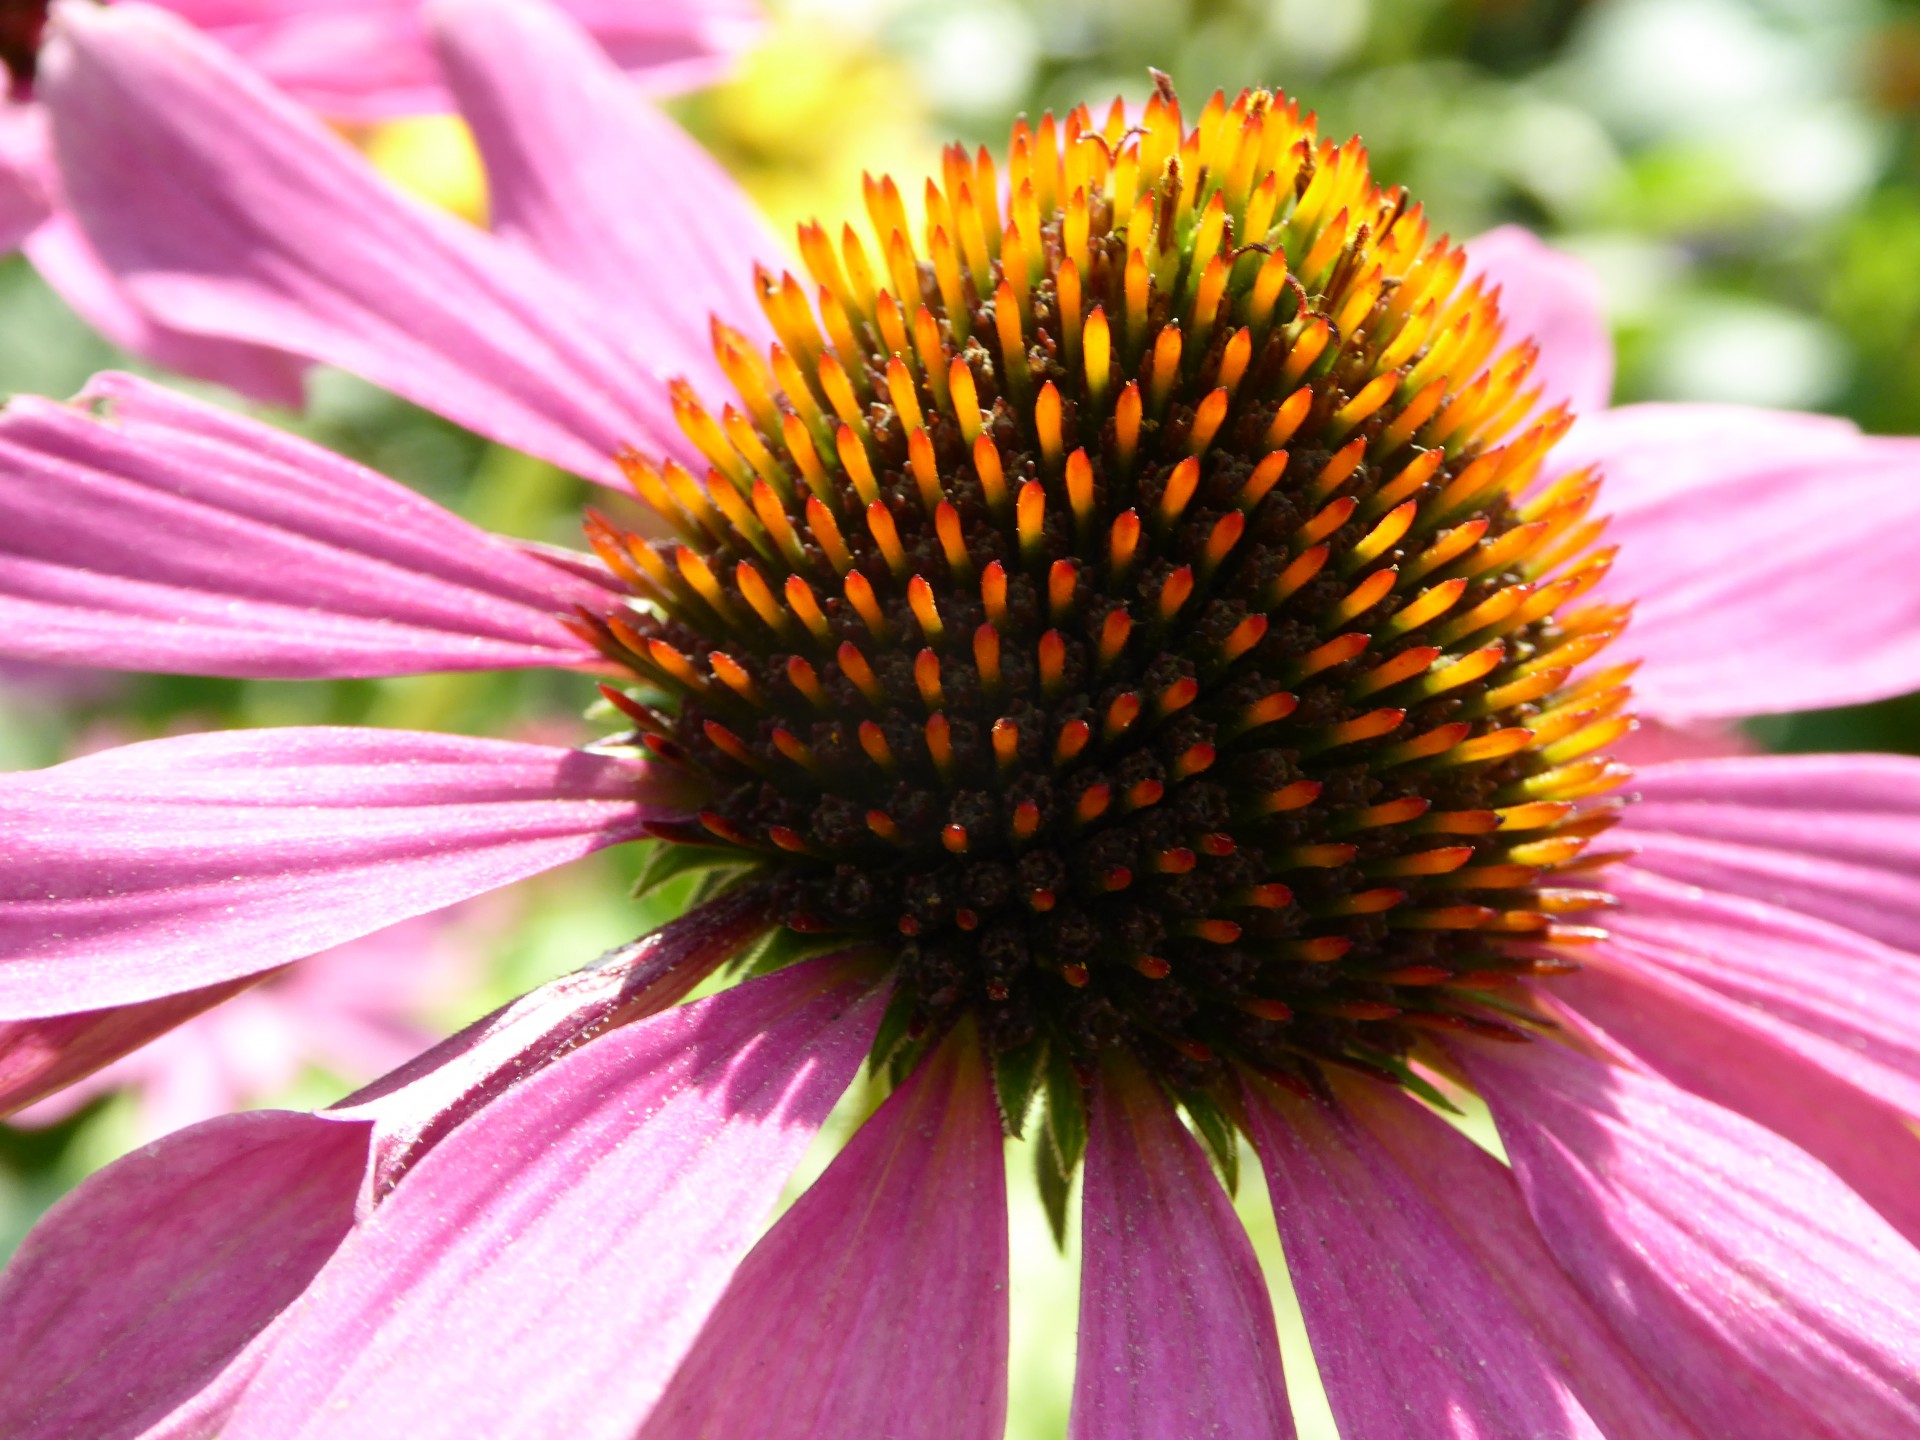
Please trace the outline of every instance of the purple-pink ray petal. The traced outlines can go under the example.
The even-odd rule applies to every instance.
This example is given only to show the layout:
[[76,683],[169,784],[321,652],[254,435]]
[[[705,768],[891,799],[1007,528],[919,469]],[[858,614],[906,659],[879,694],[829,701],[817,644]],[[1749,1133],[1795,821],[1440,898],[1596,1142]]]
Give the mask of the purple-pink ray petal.
[[250,977],[144,1002],[79,1013],[0,1023],[0,1117],[11,1115],[71,1085],[245,989],[260,977]]
[[1381,1147],[1332,1101],[1291,1096],[1257,1079],[1246,1086],[1249,1127],[1266,1173],[1285,1253],[1323,1384],[1343,1440],[1532,1440],[1545,1436],[1601,1440],[1602,1433],[1577,1398],[1558,1362],[1485,1268]]
[[1759,753],[1759,748],[1734,721],[1711,721],[1687,723],[1670,723],[1640,712],[1637,727],[1607,748],[1609,756],[1635,768],[1674,761],[1723,757]]
[[1720,486],[1730,472],[1749,472],[1775,462],[1800,467],[1828,462],[1847,453],[1864,438],[1852,422],[1825,415],[1716,404],[1642,403],[1582,416],[1553,453],[1556,463],[1570,468],[1596,464],[1607,472],[1603,496],[1607,511],[1637,512],[1689,493]]
[[[10,1388],[0,1366],[0,1417],[32,1414],[32,1435],[58,1433],[106,1394],[123,1394],[131,1414],[166,1413],[151,1429],[129,1420],[144,1440],[212,1440],[289,1314],[277,1308],[317,1274],[327,1253],[300,1224],[235,1236],[222,1227],[169,1225],[169,1211],[210,1175],[241,1200],[283,1188],[290,1168],[321,1187],[289,1196],[342,1234],[345,1219],[369,1215],[409,1169],[471,1116],[588,1041],[672,1004],[768,924],[765,893],[736,889],[582,970],[541,986],[320,1116],[228,1117],[175,1132],[81,1187],[77,1199],[54,1211],[27,1243],[21,1286],[40,1287],[48,1275],[85,1270],[102,1228],[169,1252],[162,1279],[241,1300],[265,1295],[221,1327],[182,1337],[177,1316],[147,1288],[136,1288],[128,1304],[85,1303],[0,1281],[0,1335],[41,1326],[65,1353],[62,1370]],[[129,1358],[151,1357],[150,1370],[125,1383]],[[43,1326],[55,1298],[65,1307]],[[0,1046],[19,1028],[0,1026]],[[160,1011],[171,1001],[131,1009]]]
[[[1583,972],[1557,980],[1548,993],[1551,1003],[1570,1008],[1580,1025],[1595,1028],[1612,1048],[1655,1075],[1753,1120],[1793,1142],[1827,1165],[1908,1239],[1920,1244],[1920,1137],[1909,1127],[1908,1114],[1885,1095],[1857,1083],[1879,1067],[1863,1066],[1842,1047],[1730,1001],[1701,985],[1630,963],[1590,963]],[[1903,1077],[1893,1077],[1896,1091],[1911,1107],[1920,1087]]]
[[225,1423],[263,1362],[289,1312],[285,1310],[251,1339],[229,1362],[161,1420],[139,1433],[136,1440],[220,1440]]
[[425,41],[417,0],[248,0],[152,0],[159,8],[173,12],[216,39],[303,104],[336,119],[367,121],[444,109],[446,97]]
[[1667,879],[1634,866],[1622,865],[1608,872],[1608,886],[1622,903],[1605,921],[1612,935],[1607,955],[1634,968],[1680,977],[1827,1044],[1825,1053],[1852,1081],[1920,1116],[1920,958],[1834,924],[1748,898],[1718,893]]
[[71,206],[102,259],[149,316],[178,330],[271,346],[351,370],[480,433],[595,479],[616,482],[622,446],[682,450],[665,388],[641,359],[658,337],[626,331],[597,309],[585,291],[538,261],[388,187],[345,142],[213,42],[167,14],[144,6],[60,9],[41,63],[41,85]]
[[1586,263],[1549,246],[1520,226],[1502,226],[1467,242],[1468,278],[1481,277],[1484,284],[1500,287],[1500,308],[1509,344],[1529,339],[1539,345],[1539,359],[1528,383],[1543,386],[1542,402],[1548,406],[1565,402],[1576,413],[1604,410],[1612,390],[1614,355],[1598,277]]
[[765,31],[765,17],[758,0],[653,0],[647,5],[634,5],[628,0],[560,0],[561,8],[574,17],[645,92],[663,94],[706,85],[725,76],[739,54],[755,44]]
[[303,405],[306,363],[274,347],[172,329],[142,309],[102,261],[72,215],[62,208],[25,239],[23,249],[42,279],[93,329],[120,349],[165,369],[220,384],[252,399],[289,408]]
[[639,762],[540,745],[380,730],[305,728],[201,735],[145,742],[40,770],[0,776],[0,1019],[33,1018],[145,1001],[258,973],[391,923],[509,883],[637,835],[647,818],[661,814],[659,781]]
[[1450,1125],[1400,1091],[1364,1080],[1335,1079],[1339,1100],[1396,1163],[1400,1179],[1410,1182],[1517,1310],[1527,1331],[1562,1370],[1582,1405],[1608,1440],[1707,1440],[1676,1411],[1561,1272],[1533,1224],[1510,1171]]
[[1605,477],[1600,503],[1620,552],[1598,594],[1637,605],[1621,653],[1645,661],[1635,680],[1638,703],[1657,717],[1694,720],[1852,704],[1920,687],[1920,568],[1913,565],[1910,537],[1920,522],[1920,440],[1868,436],[1828,418],[1724,406],[1642,405],[1582,418],[1555,453],[1555,465],[1597,464]]
[[1777,1134],[1662,1080],[1592,1060],[1555,1043],[1463,1057],[1493,1114],[1536,1224],[1564,1270],[1644,1368],[1704,1433],[1754,1440],[1902,1440],[1920,1432],[1920,1254],[1829,1170]]
[[[331,117],[363,121],[444,109],[448,100],[421,21],[421,0],[209,0],[155,0],[218,39],[300,101]],[[733,56],[760,32],[758,6],[737,0],[562,0],[643,87],[661,94],[707,83],[723,74]]]
[[0,1280],[0,1432],[15,1440],[130,1440],[194,1399],[305,1286],[349,1231],[366,1157],[368,1125],[284,1112],[262,1111],[220,1117],[133,1153],[92,1177],[57,1205],[25,1241]]
[[322,678],[592,662],[595,653],[556,618],[573,602],[605,594],[479,530],[391,480],[264,425],[122,375],[97,378],[76,406],[19,396],[0,415],[0,655],[42,662],[245,677]]
[[891,1440],[1001,1440],[1007,1408],[1008,1248],[1002,1132],[983,1060],[971,1034],[956,1033],[867,1121],[823,1175],[748,1255],[640,1434],[643,1440],[811,1440],[825,1436],[884,1436]]
[[487,166],[493,231],[586,285],[634,332],[656,337],[657,367],[707,390],[727,384],[710,351],[709,314],[756,334],[766,329],[752,289],[754,262],[781,253],[737,183],[672,121],[644,100],[580,26],[556,9],[527,0],[436,0],[429,13],[449,80]]
[[608,952],[587,967],[555,979],[477,1021],[332,1108],[335,1115],[376,1120],[366,1201],[375,1204],[428,1152],[461,1123],[512,1087],[602,1032],[655,1014],[682,998],[769,926],[773,902],[763,889],[746,886],[704,904],[633,943]]
[[388,1434],[431,1440],[488,1434],[594,1440],[630,1437],[692,1340],[793,1167],[857,1068],[877,1017],[878,1001],[865,968],[834,960],[809,963],[604,1035],[509,1091],[434,1149],[349,1240],[290,1320],[223,1435],[229,1440],[296,1440]]
[[36,107],[0,99],[0,254],[9,253],[52,212],[55,185],[44,114]]
[[1920,761],[1903,755],[1832,755],[1733,757],[1649,767],[1634,777],[1639,803],[1629,807],[1620,835],[1638,850],[1638,865],[1680,881],[1757,900],[1829,921],[1903,949],[1920,951]]
[[1280,1440],[1295,1434],[1282,1373],[1271,1299],[1247,1234],[1199,1147],[1156,1086],[1139,1073],[1107,1072],[1094,1099],[1084,1180],[1082,1277],[1078,1356],[1069,1436],[1074,1440],[1181,1440],[1194,1435],[1230,1440]]

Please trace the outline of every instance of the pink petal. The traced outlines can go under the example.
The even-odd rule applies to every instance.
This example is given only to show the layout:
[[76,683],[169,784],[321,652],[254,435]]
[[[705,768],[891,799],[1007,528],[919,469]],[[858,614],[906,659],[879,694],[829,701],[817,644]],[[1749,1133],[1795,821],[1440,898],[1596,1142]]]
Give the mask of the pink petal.
[[[481,1106],[593,1035],[653,1013],[676,1001],[767,929],[772,908],[765,886],[742,886],[692,910],[639,940],[545,984],[424,1051],[428,1038],[401,1014],[423,1005],[446,958],[433,951],[458,949],[446,910],[407,920],[307,959],[194,1024],[186,1025],[14,1117],[20,1124],[54,1123],[106,1089],[128,1086],[140,1089],[139,1129],[152,1138],[246,1105],[291,1083],[305,1063],[345,1076],[392,1073],[330,1107],[329,1114],[376,1120],[367,1201],[383,1197],[418,1158]],[[118,1011],[0,1026],[0,1082],[9,1074],[8,1058],[57,1069],[39,1088],[67,1083],[101,1061],[83,1026]],[[126,1011],[131,1019],[153,1009],[153,1025],[139,1034],[126,1024],[108,1032],[125,1050],[187,1016],[170,998]],[[251,983],[243,980],[195,994],[196,1010],[220,1001]],[[21,1035],[17,1056],[8,1050],[8,1035]]]
[[475,895],[639,834],[659,787],[641,763],[551,747],[405,732],[312,728],[214,734],[150,741],[0,780],[0,1018],[32,1018],[144,1001],[258,973],[393,922]]
[[81,401],[104,402],[104,412],[19,396],[0,415],[0,654],[36,661],[216,675],[317,678],[590,662],[594,652],[555,619],[575,599],[605,596],[379,475],[265,426],[125,376],[96,379]]
[[592,662],[593,651],[554,618],[575,600],[606,596],[385,478],[276,430],[124,376],[101,376],[82,401],[105,401],[104,414],[21,395],[0,416],[0,653],[29,661],[294,680]]
[[311,1053],[298,1020],[256,987],[236,995],[67,1088],[14,1115],[12,1124],[29,1127],[62,1123],[101,1096],[125,1092],[132,1111],[128,1123],[132,1143],[145,1144],[204,1121],[248,1109],[292,1086],[310,1065],[332,1073],[325,1058]]
[[348,1232],[366,1155],[367,1126],[284,1112],[263,1111],[224,1117],[127,1156],[91,1178],[54,1208],[22,1245],[0,1280],[0,1432],[15,1440],[115,1440],[139,1435],[215,1380],[245,1344],[300,1292]]
[[[756,332],[765,329],[752,288],[754,260],[779,254],[754,208],[731,177],[670,120],[642,99],[586,32],[557,9],[527,0],[436,0],[430,15],[449,79],[487,165],[493,230],[588,286],[634,332],[656,337],[656,366],[710,390],[726,382],[710,351],[709,313]],[[659,277],[663,283],[635,283],[640,276]]]
[[221,1440],[222,1428],[264,1360],[289,1314],[285,1310],[253,1337],[218,1373],[151,1427],[139,1433],[137,1440]]
[[1759,748],[1734,721],[1713,721],[1680,725],[1666,723],[1650,715],[1640,714],[1638,727],[1607,748],[1609,755],[1635,768],[1674,761],[1759,753]]
[[1910,538],[1920,519],[1920,441],[1865,436],[1831,419],[1731,407],[1667,405],[1631,407],[1581,419],[1554,457],[1559,464],[1598,463],[1606,477],[1600,503],[1614,516],[1607,538],[1621,549],[1602,591],[1608,599],[1638,602],[1622,651],[1646,662],[1634,681],[1641,704],[1660,718],[1688,720],[1835,706],[1877,699],[1920,687],[1920,575]]
[[1849,1080],[1920,1116],[1920,958],[1833,924],[1753,900],[1677,883],[1631,865],[1609,870],[1606,883],[1623,904],[1605,921],[1612,935],[1607,955],[1638,970],[1652,969],[1705,988],[1825,1044],[1826,1063],[1839,1065]]
[[41,83],[71,204],[95,247],[135,301],[155,319],[184,331],[274,346],[354,371],[471,429],[595,479],[616,480],[615,454],[625,445],[681,450],[665,390],[639,360],[659,337],[625,332],[571,281],[463,224],[391,189],[337,136],[206,38],[152,8],[63,6],[41,64]]
[[826,1436],[886,1437],[890,1440],[1001,1440],[1006,1420],[1008,1238],[1001,1126],[976,1040],[956,1033],[866,1122],[823,1175],[748,1255],[640,1435],[647,1440],[808,1440]]
[[1543,385],[1542,401],[1548,405],[1565,402],[1576,412],[1604,410],[1612,391],[1614,356],[1599,279],[1587,264],[1548,246],[1520,226],[1502,226],[1467,243],[1468,273],[1500,287],[1500,306],[1508,345],[1528,338],[1539,344],[1540,356],[1530,382]]
[[[159,0],[160,4],[206,30],[303,103],[336,118],[366,121],[446,108],[447,97],[421,22],[419,0],[264,0]],[[652,92],[665,93],[708,83],[723,74],[733,55],[760,33],[757,7],[739,0],[566,0],[624,67]]]
[[[317,1274],[327,1253],[311,1248],[297,1224],[233,1248],[223,1228],[168,1229],[169,1211],[179,1198],[165,1183],[152,1183],[178,1170],[215,1177],[240,1197],[279,1188],[289,1164],[326,1180],[325,1196],[343,1200],[348,1215],[369,1213],[408,1169],[465,1120],[593,1037],[673,1003],[766,926],[767,898],[752,888],[729,893],[575,974],[559,978],[457,1035],[322,1117],[280,1116],[273,1123],[285,1145],[261,1145],[255,1116],[236,1126],[231,1116],[167,1136],[130,1161],[90,1181],[77,1192],[114,1206],[106,1224],[147,1244],[163,1229],[173,1276],[191,1276],[210,1293],[253,1295],[261,1276],[284,1273],[295,1291]],[[148,1357],[152,1372],[137,1377],[166,1416],[142,1440],[211,1440],[292,1313],[264,1303],[193,1355],[178,1351],[177,1319],[165,1302],[132,1308],[72,1303],[73,1288],[61,1295],[58,1341],[80,1359],[65,1377],[72,1395],[122,1388],[126,1357]],[[38,1277],[94,1263],[62,1252],[94,1249],[92,1224],[69,1224],[67,1208],[57,1209],[27,1243]],[[20,1292],[22,1314],[44,1311],[50,1299],[37,1289]],[[18,1391],[18,1405],[32,1410],[48,1377],[39,1390]],[[0,1415],[11,1398],[0,1371]],[[8,1322],[7,1306],[0,1302],[0,1334]]]
[[1183,1440],[1190,1436],[1275,1440],[1295,1434],[1282,1376],[1271,1299],[1247,1234],[1198,1146],[1153,1084],[1136,1075],[1106,1074],[1095,1099],[1084,1182],[1084,1241],[1078,1357],[1070,1440]]
[[[1596,963],[1550,987],[1551,1001],[1568,1007],[1651,1073],[1769,1128],[1823,1162],[1911,1241],[1920,1242],[1920,1143],[1900,1108],[1854,1082],[1861,1069],[1843,1048],[1729,1001],[1704,987],[1651,969]],[[1909,1081],[1898,1087],[1910,1104],[1920,1087]]]
[[349,1241],[292,1318],[224,1434],[229,1439],[380,1435],[432,1437],[628,1437],[665,1383],[792,1170],[857,1067],[878,1015],[868,976],[841,963],[810,963],[605,1035],[510,1091],[434,1150]]
[[1336,1083],[1339,1100],[1396,1164],[1398,1177],[1414,1185],[1479,1267],[1515,1307],[1527,1332],[1556,1360],[1581,1403],[1608,1440],[1702,1440],[1700,1433],[1682,1419],[1561,1272],[1534,1226],[1510,1172],[1461,1133],[1400,1092],[1364,1081]]
[[1828,1170],[1773,1132],[1654,1078],[1597,1063],[1555,1044],[1537,1043],[1520,1050],[1463,1057],[1493,1112],[1535,1222],[1566,1273],[1639,1361],[1704,1433],[1753,1440],[1905,1440],[1920,1431],[1920,1255]]
[[426,45],[417,0],[274,0],[150,0],[212,36],[305,105],[337,119],[368,121],[445,108],[445,95]]
[[1731,758],[1649,767],[1634,778],[1640,802],[1629,808],[1622,835],[1638,849],[1640,865],[1669,877],[1801,912],[1909,950],[1920,950],[1920,760],[1892,755],[1814,755]]
[[81,318],[112,344],[159,367],[223,385],[256,401],[297,409],[304,403],[305,362],[272,347],[189,333],[161,324],[137,305],[116,276],[103,263],[71,214],[61,209],[28,237],[23,248],[39,274]]
[[37,106],[0,101],[0,254],[9,253],[52,212],[54,180],[44,114]]
[[651,94],[664,94],[710,84],[728,74],[736,57],[757,42],[765,32],[765,17],[757,0],[656,0],[639,7],[626,0],[560,0],[560,6],[582,24],[642,89]]
[[1247,1086],[1250,1131],[1267,1175],[1283,1245],[1320,1374],[1343,1440],[1527,1440],[1537,1436],[1600,1438],[1601,1432],[1576,1398],[1565,1375],[1482,1265],[1374,1140],[1329,1101],[1298,1099],[1256,1080]]
[[82,1080],[161,1035],[240,992],[255,981],[250,977],[141,1003],[31,1020],[0,1022],[0,1116],[11,1115]]
[[380,1080],[338,1103],[330,1112],[337,1116],[370,1118],[377,1121],[369,1177],[369,1201],[381,1200],[425,1154],[463,1122],[509,1089],[601,1033],[652,1015],[675,1003],[769,927],[772,904],[764,887],[748,886],[709,901],[632,944],[612,950],[588,966],[550,982],[468,1026]]
[[1636,513],[1693,491],[1720,486],[1729,473],[1763,469],[1771,462],[1784,462],[1796,467],[1822,464],[1846,454],[1864,438],[1851,422],[1830,416],[1712,404],[1645,403],[1583,415],[1554,452],[1554,459],[1570,468],[1596,464],[1605,468],[1604,509]]

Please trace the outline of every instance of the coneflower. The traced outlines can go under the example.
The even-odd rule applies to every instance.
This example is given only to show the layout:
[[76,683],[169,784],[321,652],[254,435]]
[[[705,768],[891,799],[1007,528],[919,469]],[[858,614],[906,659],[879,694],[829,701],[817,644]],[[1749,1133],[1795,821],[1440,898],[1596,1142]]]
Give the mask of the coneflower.
[[[1004,1425],[1008,1321],[1004,1133],[1028,1130],[1056,1218],[1082,1179],[1085,1260],[1073,1437],[1290,1434],[1270,1302],[1218,1171],[1259,1155],[1328,1399],[1347,1440],[1474,1435],[1896,1440],[1920,1427],[1920,1189],[1909,1116],[1920,1114],[1920,771],[1895,757],[1740,758],[1640,766],[1624,809],[1628,663],[1658,719],[1717,718],[1911,686],[1920,583],[1899,537],[1920,515],[1914,447],[1813,418],[1670,406],[1598,414],[1605,345],[1572,266],[1511,232],[1464,254],[1279,95],[1216,97],[1189,128],[1164,81],[1145,110],[1018,125],[1005,166],[952,149],[914,227],[893,181],[870,185],[873,237],[801,230],[806,276],[759,272],[767,344],[716,322],[709,365],[677,317],[725,292],[739,202],[564,19],[524,0],[445,4],[441,53],[492,166],[499,241],[398,201],[304,115],[192,34],[135,9],[60,11],[44,89],[81,217],[130,292],[164,321],[350,364],[484,431],[638,492],[678,534],[655,542],[590,516],[591,557],[501,542],[315,447],[122,376],[97,380],[83,408],[17,400],[0,419],[0,611],[9,655],[302,678],[538,663],[594,670],[627,731],[590,751],[326,728],[163,740],[0,781],[0,1095],[20,1104],[306,952],[609,844],[654,837],[648,880],[705,869],[703,900],[660,932],[530,995],[328,1112],[236,1115],[185,1131],[104,1171],[52,1211],[0,1281],[0,1420],[15,1435],[998,1437]],[[786,1178],[864,1061],[887,1097],[790,1210],[758,1233]],[[1435,1113],[1472,1091],[1491,1108],[1510,1166]],[[1593,507],[1618,492],[1613,573]],[[731,961],[747,978],[682,1005]],[[659,184],[606,185],[624,162]]]
[[699,785],[699,818],[652,832],[765,880],[790,931],[887,948],[896,974],[882,1043],[900,1073],[964,1017],[993,1061],[1004,1122],[1017,1134],[1044,1080],[1051,1155],[1070,1173],[1086,1133],[1084,1089],[1104,1054],[1124,1052],[1182,1095],[1199,1130],[1231,1150],[1236,1066],[1305,1084],[1325,1060],[1393,1079],[1422,1032],[1524,1038],[1507,1016],[1518,979],[1565,969],[1564,947],[1597,939],[1594,838],[1617,817],[1587,800],[1627,778],[1602,750],[1630,728],[1624,670],[1583,669],[1625,622],[1624,605],[1578,602],[1604,574],[1592,470],[1537,482],[1569,415],[1539,409],[1531,344],[1503,340],[1495,298],[1401,191],[1375,185],[1359,144],[1322,144],[1296,106],[1262,91],[1212,103],[1189,130],[1166,81],[1131,130],[1123,106],[1013,130],[1004,205],[991,157],[953,149],[927,190],[923,262],[891,178],[868,185],[878,246],[809,226],[800,238],[812,285],[762,272],[759,289],[777,340],[765,355],[718,325],[715,346],[738,396],[711,412],[680,386],[675,410],[707,473],[626,457],[636,488],[680,538],[654,545],[590,519],[594,550],[641,603],[584,613],[582,631],[647,690],[612,693],[646,748]]

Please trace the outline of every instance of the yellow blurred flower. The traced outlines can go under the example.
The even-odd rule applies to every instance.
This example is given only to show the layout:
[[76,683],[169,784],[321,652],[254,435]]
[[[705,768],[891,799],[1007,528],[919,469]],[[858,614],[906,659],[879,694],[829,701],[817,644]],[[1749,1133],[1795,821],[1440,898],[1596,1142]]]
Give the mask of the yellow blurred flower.
[[[836,231],[843,220],[865,225],[862,172],[908,174],[938,172],[939,148],[928,127],[926,108],[910,70],[858,28],[821,17],[779,17],[764,43],[746,57],[732,81],[672,106],[676,114],[738,178],[765,211],[775,233],[789,244],[797,223],[818,218]],[[486,222],[487,179],[469,131],[457,116],[426,116],[358,128],[348,132],[382,174],[414,195],[477,224]],[[907,204],[917,211],[920,196],[909,195]]]
[[444,115],[412,117],[383,123],[362,129],[354,136],[372,163],[392,182],[429,203],[482,225],[487,213],[487,186],[483,166],[467,126],[456,116]]
[[[840,221],[866,224],[861,172],[906,174],[937,173],[939,149],[928,128],[926,110],[910,71],[859,30],[818,17],[780,17],[764,44],[747,56],[734,79],[689,103],[683,117],[761,205],[777,233],[790,244],[796,224],[817,217],[837,231]],[[907,200],[917,208],[918,194]]]

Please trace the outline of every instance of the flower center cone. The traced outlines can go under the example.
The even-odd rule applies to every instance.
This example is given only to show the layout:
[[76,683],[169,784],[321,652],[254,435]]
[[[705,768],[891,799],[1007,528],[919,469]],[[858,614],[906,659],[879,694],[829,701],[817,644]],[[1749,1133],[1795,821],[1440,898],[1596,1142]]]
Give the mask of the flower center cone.
[[777,340],[765,355],[719,324],[715,351],[739,393],[714,410],[680,386],[675,407],[707,473],[629,455],[629,477],[678,535],[652,543],[594,517],[589,536],[637,602],[580,623],[636,684],[616,697],[654,754],[698,778],[701,817],[663,836],[771,876],[791,930],[838,945],[867,938],[896,957],[888,1042],[921,1043],[970,1018],[1004,1075],[1052,1057],[1084,1070],[1117,1046],[1177,1087],[1205,1086],[1231,1062],[1286,1077],[1326,1060],[1405,1080],[1407,1054],[1427,1029],[1517,1038],[1518,981],[1567,967],[1566,948],[1596,936],[1579,915],[1607,901],[1576,879],[1613,810],[1591,802],[1629,773],[1599,753],[1631,726],[1625,670],[1582,671],[1626,621],[1622,607],[1580,602],[1610,558],[1592,550],[1597,475],[1549,473],[1550,451],[1571,421],[1528,384],[1535,347],[1502,331],[1498,302],[1400,189],[1377,186],[1358,141],[1334,145],[1278,94],[1215,97],[1190,129],[1164,82],[1135,126],[1118,102],[1100,127],[1085,110],[1015,128],[1004,187],[988,154],[949,149],[917,232],[890,177],[867,184],[877,247],[810,225],[799,237],[810,281],[763,273],[759,290]]

